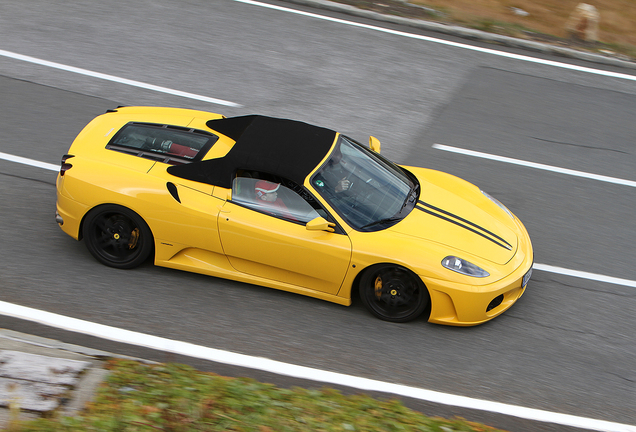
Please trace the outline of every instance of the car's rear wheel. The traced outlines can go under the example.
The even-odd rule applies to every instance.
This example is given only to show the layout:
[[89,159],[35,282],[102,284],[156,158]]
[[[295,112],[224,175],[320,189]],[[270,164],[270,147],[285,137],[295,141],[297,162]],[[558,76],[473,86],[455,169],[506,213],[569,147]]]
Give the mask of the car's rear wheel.
[[372,314],[381,319],[393,322],[404,322],[412,320],[420,316],[430,302],[428,291],[420,279],[410,271],[400,266],[394,265],[377,265],[366,270],[360,279],[359,292],[362,301]]
[[87,214],[83,224],[83,235],[88,251],[100,262],[109,266],[122,269],[130,269],[138,266],[148,259],[153,249],[153,241],[152,234],[148,226],[139,215],[129,209],[115,205],[103,205],[93,209]]

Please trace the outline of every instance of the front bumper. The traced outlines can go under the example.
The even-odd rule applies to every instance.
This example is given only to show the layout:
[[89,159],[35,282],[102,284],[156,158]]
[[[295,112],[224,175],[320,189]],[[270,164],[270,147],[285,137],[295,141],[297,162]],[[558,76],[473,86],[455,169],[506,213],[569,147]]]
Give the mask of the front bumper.
[[531,274],[534,258],[531,242],[526,230],[519,221],[520,228],[519,245],[516,256],[507,265],[515,264],[516,268],[502,278],[490,284],[484,285],[469,285],[462,283],[436,279],[423,280],[430,294],[431,304],[431,312],[429,318],[429,322],[441,324],[461,326],[471,326],[480,324],[493,319],[507,310],[524,294]]
[[489,285],[481,286],[476,289],[468,289],[465,285],[445,281],[433,280],[425,281],[431,298],[431,311],[429,322],[448,325],[465,326],[471,326],[480,324],[490,320],[501,314],[511,307],[523,294],[527,286],[522,286],[522,281],[525,275],[532,269],[532,259],[528,263],[521,266],[506,278]]

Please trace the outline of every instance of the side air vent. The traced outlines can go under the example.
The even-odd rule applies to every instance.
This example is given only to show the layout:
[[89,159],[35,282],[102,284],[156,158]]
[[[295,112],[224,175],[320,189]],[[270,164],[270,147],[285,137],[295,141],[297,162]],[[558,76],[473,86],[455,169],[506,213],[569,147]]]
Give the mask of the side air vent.
[[176,185],[171,182],[168,182],[167,184],[167,188],[170,193],[177,202],[181,203]]

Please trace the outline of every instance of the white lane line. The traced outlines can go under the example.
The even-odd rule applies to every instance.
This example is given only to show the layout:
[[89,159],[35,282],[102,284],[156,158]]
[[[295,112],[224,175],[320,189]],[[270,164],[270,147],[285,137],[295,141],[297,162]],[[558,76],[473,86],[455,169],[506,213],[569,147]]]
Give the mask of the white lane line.
[[614,72],[553,61],[486,48],[415,34],[356,22],[293,9],[286,7],[278,6],[251,0],[232,0],[237,2],[294,14],[351,26],[419,40],[465,49],[528,62],[546,65],[593,74],[629,80],[636,81],[636,76],[627,74]]
[[[613,284],[622,285],[630,287],[636,287],[636,281],[597,274],[586,272],[568,269],[560,267],[543,264],[535,263],[533,268],[542,271],[560,274],[575,277]],[[60,166],[31,159],[0,152],[0,159],[28,165],[53,171],[59,171]]]
[[543,264],[534,263],[533,269],[553,273],[590,280],[613,284],[626,286],[636,288],[636,281],[597,274],[575,270]]
[[4,50],[0,50],[0,56],[31,63],[91,77],[126,85],[145,89],[153,91],[211,103],[220,105],[238,108],[243,106],[242,105],[232,102],[191,93],[168,88],[145,83],[102,73],[49,61]]
[[58,165],[42,162],[35,160],[23,157],[13,155],[1,152],[0,153],[0,159],[9,161],[28,165],[36,167],[53,171],[60,171],[60,165]]
[[636,181],[629,180],[595,174],[553,166],[501,156],[460,148],[439,144],[433,144],[433,148],[449,152],[507,163],[517,165],[543,170],[569,175],[579,177],[591,179],[610,183],[632,187],[636,187]]
[[466,397],[381,381],[291,364],[260,357],[254,357],[136,332],[86,321],[61,315],[0,301],[0,314],[66,330],[110,340],[216,362],[244,367],[302,379],[306,379],[333,385],[342,385],[366,391],[378,391],[441,404],[499,413],[540,422],[550,423],[590,430],[609,432],[636,432],[636,426],[558,413]]

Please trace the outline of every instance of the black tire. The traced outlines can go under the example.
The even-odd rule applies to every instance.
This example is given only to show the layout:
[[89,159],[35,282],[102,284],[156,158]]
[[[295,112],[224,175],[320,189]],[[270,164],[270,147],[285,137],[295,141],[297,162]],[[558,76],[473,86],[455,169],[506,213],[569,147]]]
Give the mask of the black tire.
[[140,216],[127,208],[116,205],[103,205],[93,209],[86,215],[83,225],[83,238],[90,253],[99,261],[108,266],[121,269],[130,269],[138,266],[147,260],[153,249],[153,241],[152,234],[148,226]]
[[400,266],[387,264],[379,265],[367,269],[360,279],[359,292],[362,302],[372,314],[381,319],[392,322],[406,322],[414,319],[421,315],[430,301],[428,292],[420,278],[408,270]]

